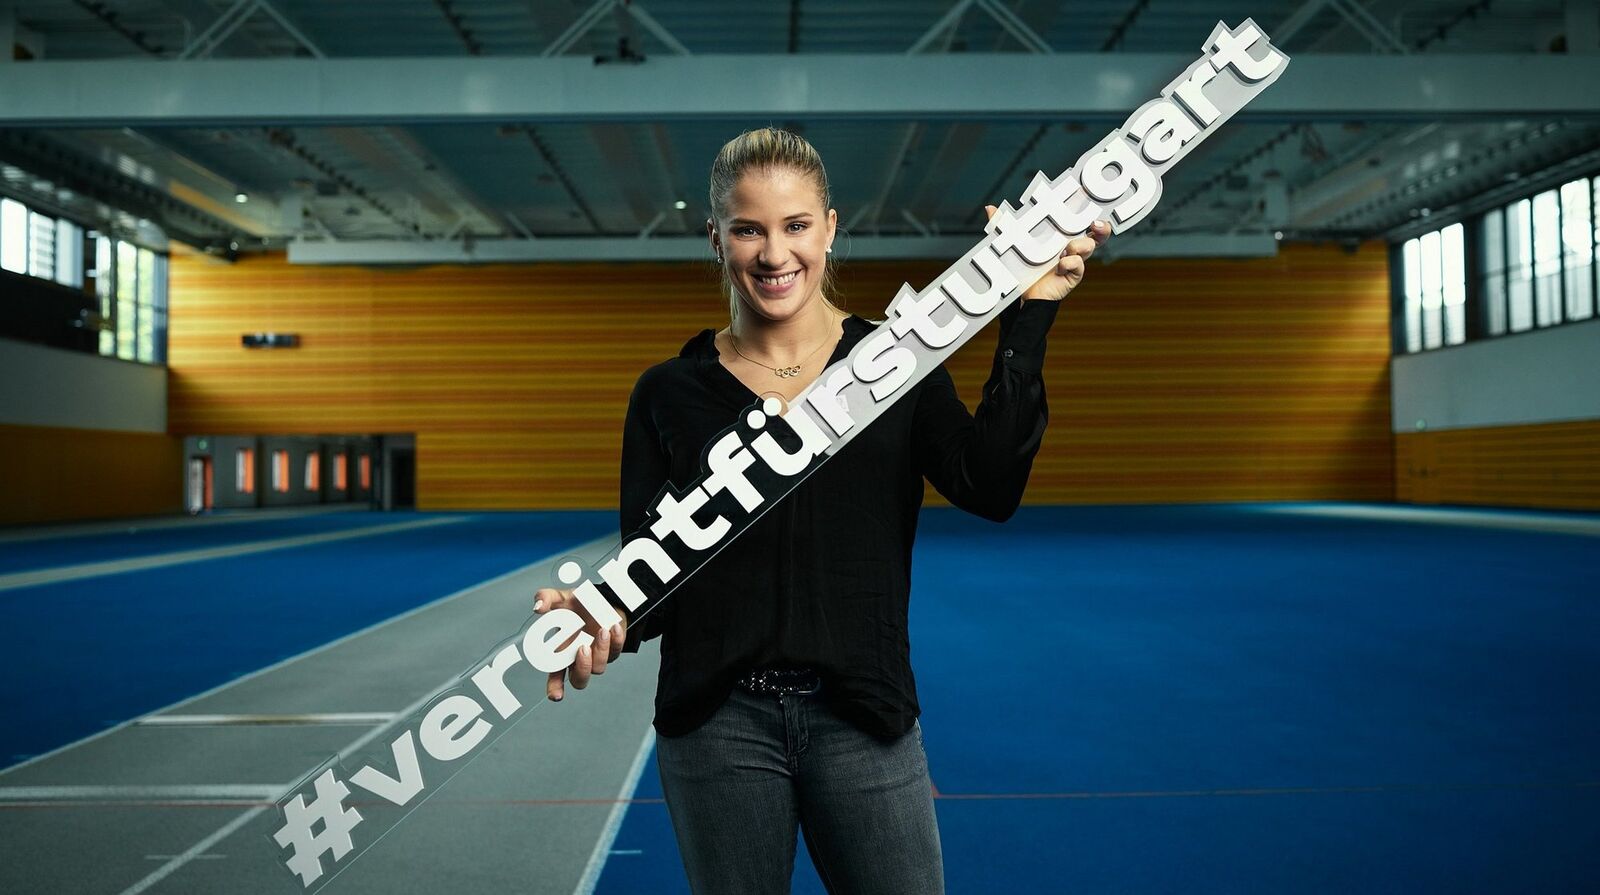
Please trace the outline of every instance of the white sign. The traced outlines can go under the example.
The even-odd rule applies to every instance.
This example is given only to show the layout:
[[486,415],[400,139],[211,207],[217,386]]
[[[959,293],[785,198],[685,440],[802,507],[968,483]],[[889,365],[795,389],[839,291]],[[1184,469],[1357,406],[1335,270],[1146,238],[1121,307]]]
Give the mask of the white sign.
[[[607,628],[620,620],[597,581],[634,611],[651,609],[995,317],[1055,266],[1067,243],[1097,220],[1108,220],[1115,234],[1134,226],[1153,209],[1162,191],[1161,175],[1280,76],[1289,60],[1250,19],[1235,29],[1219,23],[1206,42],[1204,55],[1057,178],[1036,174],[1019,207],[1003,204],[987,225],[987,236],[923,290],[904,285],[889,306],[888,319],[840,361],[827,368],[788,408],[772,397],[752,408],[706,449],[698,482],[681,494],[662,489],[647,524],[608,553],[591,576],[576,562],[563,563],[557,575],[599,624]],[[580,648],[592,642],[581,615],[568,609],[552,609],[493,650],[420,713],[405,719],[369,753],[330,760],[277,801],[283,824],[272,837],[303,890],[320,889],[528,712],[507,677],[521,677],[528,692],[542,693],[547,674],[567,669]],[[394,808],[370,820],[344,803],[352,793],[346,781]]]

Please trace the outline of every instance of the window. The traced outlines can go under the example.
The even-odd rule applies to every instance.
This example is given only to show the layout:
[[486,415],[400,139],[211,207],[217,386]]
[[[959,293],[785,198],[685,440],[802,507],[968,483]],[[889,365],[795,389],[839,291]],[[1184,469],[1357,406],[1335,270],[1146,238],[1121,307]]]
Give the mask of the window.
[[[1496,336],[1600,317],[1600,177],[1583,177],[1483,213],[1470,245],[1463,245],[1465,232],[1459,223],[1405,242],[1395,256],[1402,267],[1403,308],[1396,323],[1405,327],[1404,350],[1411,352],[1465,341],[1467,312],[1466,271],[1476,271],[1479,317],[1484,335]],[[1439,264],[1436,297],[1433,262],[1435,245]]]
[[30,210],[29,215],[29,230],[28,273],[33,276],[53,280],[56,266],[55,249],[56,222],[54,219]]
[[1500,335],[1506,332],[1506,265],[1505,242],[1505,213],[1498,208],[1487,213],[1483,219],[1481,252],[1484,266],[1483,300],[1486,311],[1487,330],[1492,335]]
[[236,452],[236,492],[243,494],[254,494],[254,450],[250,448],[239,448]]
[[1442,291],[1444,334],[1445,344],[1463,344],[1466,336],[1465,309],[1466,290],[1464,227],[1458,223],[1447,227],[1441,233]]
[[1429,232],[1404,244],[1402,252],[1404,271],[1406,346],[1408,353],[1465,341],[1465,282],[1464,229],[1461,224],[1454,224],[1441,230]]
[[1563,185],[1560,190],[1561,228],[1561,241],[1565,319],[1570,320],[1586,319],[1594,315],[1594,263],[1595,246],[1592,207],[1593,187],[1589,179],[1578,179]]
[[155,280],[155,255],[150,250],[141,248],[138,251],[137,285],[135,300],[138,307],[137,344],[137,360],[148,363],[155,360],[155,341],[156,323],[154,310]]
[[341,452],[334,456],[334,487],[336,490],[343,491],[347,489],[348,465],[348,458],[345,453]]
[[57,282],[75,289],[82,289],[84,282],[83,249],[83,233],[81,228],[67,220],[58,220],[56,224],[55,243],[55,265],[54,278]]
[[0,199],[0,268],[17,273],[26,273],[28,262],[28,211],[25,205],[10,199]]
[[100,328],[94,349],[101,355],[149,363],[166,362],[168,286],[168,256],[137,245],[83,229],[78,223],[37,212],[18,200],[0,198],[0,269],[47,280],[74,290],[82,290],[92,276]]
[[116,334],[108,325],[116,319],[113,306],[114,289],[112,251],[110,239],[102,235],[96,238],[95,288],[99,303],[99,311],[103,325],[108,327],[101,330],[99,336],[99,353],[103,356],[113,356],[116,351]]
[[360,488],[366,490],[371,489],[371,455],[363,454],[360,458],[359,466]]
[[1536,196],[1532,203],[1534,299],[1535,325],[1542,327],[1559,323],[1563,320],[1561,307],[1559,208],[1556,190],[1548,190]]
[[130,243],[119,240],[116,244],[115,275],[117,356],[124,359],[135,360],[137,325],[137,302],[138,248]]
[[272,487],[274,492],[285,493],[289,492],[289,453],[285,449],[272,452]]
[[307,454],[305,469],[305,490],[310,491],[320,491],[320,454],[317,450]]
[[1421,305],[1421,297],[1422,289],[1420,275],[1421,268],[1420,239],[1410,239],[1403,246],[1402,258],[1404,279],[1406,352],[1416,352],[1422,348]]
[[1529,329],[1533,326],[1532,235],[1531,201],[1524,199],[1511,205],[1506,211],[1507,217],[1506,239],[1508,262],[1508,328],[1511,333]]

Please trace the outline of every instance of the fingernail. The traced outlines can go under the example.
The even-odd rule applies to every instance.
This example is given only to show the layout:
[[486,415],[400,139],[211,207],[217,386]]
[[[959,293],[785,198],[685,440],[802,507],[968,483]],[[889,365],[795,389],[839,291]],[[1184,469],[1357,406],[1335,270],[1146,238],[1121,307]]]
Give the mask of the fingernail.
[[538,611],[542,609],[544,604],[543,600],[538,600],[534,605],[535,610]]
[[583,657],[587,658],[590,654],[590,647],[586,645],[580,648],[580,653]]

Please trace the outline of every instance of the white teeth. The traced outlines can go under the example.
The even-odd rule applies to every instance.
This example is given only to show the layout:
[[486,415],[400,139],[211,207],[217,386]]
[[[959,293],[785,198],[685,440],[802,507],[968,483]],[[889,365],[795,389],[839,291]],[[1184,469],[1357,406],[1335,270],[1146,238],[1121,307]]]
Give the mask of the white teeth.
[[770,277],[758,276],[755,278],[763,284],[776,286],[785,285],[793,281],[799,273],[797,271],[778,277]]

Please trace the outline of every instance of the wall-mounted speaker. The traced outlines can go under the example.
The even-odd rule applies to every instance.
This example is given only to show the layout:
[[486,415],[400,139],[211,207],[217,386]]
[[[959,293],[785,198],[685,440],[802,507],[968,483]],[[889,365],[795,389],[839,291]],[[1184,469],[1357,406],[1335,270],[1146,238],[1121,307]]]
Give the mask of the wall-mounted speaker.
[[271,333],[247,333],[242,335],[243,346],[247,348],[288,348],[297,347],[299,342],[297,334]]

